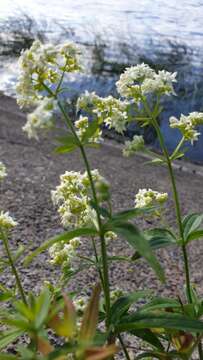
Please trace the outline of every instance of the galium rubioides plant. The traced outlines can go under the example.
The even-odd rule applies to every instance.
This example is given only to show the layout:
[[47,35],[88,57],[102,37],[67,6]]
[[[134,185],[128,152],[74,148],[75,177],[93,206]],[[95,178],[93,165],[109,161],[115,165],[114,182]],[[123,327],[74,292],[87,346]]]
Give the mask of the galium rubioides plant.
[[[180,119],[172,117],[169,120],[171,128],[178,128],[183,136],[172,154],[168,153],[158,120],[162,112],[162,97],[175,94],[174,87],[176,75],[163,70],[156,72],[147,65],[142,64],[126,69],[116,84],[120,98],[108,97],[102,98],[94,93],[85,92],[77,101],[75,123],[69,117],[61,94],[67,91],[64,81],[68,73],[81,70],[79,51],[75,45],[70,43],[61,46],[45,45],[36,40],[30,49],[23,52],[20,59],[20,75],[17,87],[17,101],[21,107],[34,107],[34,111],[28,114],[27,121],[23,129],[31,137],[38,139],[40,132],[57,126],[56,112],[60,112],[66,128],[58,139],[57,153],[67,153],[79,149],[85,168],[85,172],[66,171],[60,178],[60,183],[52,193],[52,200],[58,211],[65,232],[45,242],[25,259],[24,264],[28,265],[35,256],[49,248],[50,263],[61,267],[60,290],[55,289],[51,284],[35,299],[24,291],[16,266],[17,257],[10,250],[8,236],[12,227],[17,223],[6,213],[1,213],[0,221],[1,237],[7,257],[6,263],[10,264],[21,300],[17,300],[16,293],[2,287],[2,299],[11,301],[12,309],[8,315],[0,314],[0,322],[8,326],[8,330],[2,334],[1,345],[6,346],[20,335],[28,333],[31,341],[26,348],[28,359],[68,359],[71,353],[72,358],[93,360],[111,357],[117,350],[114,344],[118,341],[123,355],[127,360],[145,357],[163,359],[191,359],[198,352],[199,360],[203,358],[201,339],[203,331],[203,323],[201,319],[203,312],[203,303],[191,282],[187,248],[188,243],[203,236],[201,225],[203,214],[189,214],[183,217],[173,169],[173,161],[184,156],[184,144],[189,141],[193,144],[199,137],[198,125],[203,124],[203,113],[193,112],[187,116],[181,115]],[[98,170],[91,168],[86,152],[86,147],[98,147],[102,136],[102,127],[107,126],[122,134],[133,120],[142,126],[153,125],[159,140],[162,154],[154,154],[144,146],[144,139],[140,136],[135,135],[132,141],[126,141],[123,151],[124,156],[130,156],[140,151],[150,153],[153,158],[151,164],[168,167],[173,194],[178,229],[172,229],[166,224],[165,212],[168,196],[167,192],[162,193],[157,190],[147,189],[140,189],[136,195],[134,208],[117,212],[112,208],[110,185]],[[176,245],[182,249],[185,278],[186,297],[182,299],[151,296],[148,290],[136,291],[125,295],[120,290],[112,291],[109,275],[109,264],[113,261],[125,261],[134,262],[143,256],[162,282],[166,281],[162,267],[154,253],[158,248]],[[77,338],[78,331],[83,331],[85,338],[92,330],[88,330],[88,322],[96,316],[97,306],[92,299],[92,312],[87,310],[83,318],[82,327],[75,322],[74,344],[71,336],[57,332],[73,316],[72,303],[65,297],[59,296],[63,287],[77,273],[85,268],[96,267],[102,290],[98,320],[100,324],[97,330],[101,347],[94,349],[95,342],[96,326],[94,321],[94,330],[90,338],[93,349],[90,354]],[[132,251],[132,257],[118,256],[110,256],[107,250],[109,241],[115,241],[118,236],[126,240]],[[160,227],[140,230],[134,223],[134,219],[141,216],[160,219]],[[47,327],[69,340],[56,350],[45,335]],[[126,339],[128,334],[146,342],[145,351],[134,352]],[[83,237],[88,238],[92,245],[92,259],[78,252]],[[78,298],[79,314],[83,313],[86,300]],[[59,307],[63,304],[62,317],[58,317],[58,304],[56,293],[59,297]],[[5,176],[6,171],[2,163],[1,179]],[[145,299],[144,305],[138,305],[139,299]],[[23,359],[21,349],[17,358]],[[13,359],[5,354],[3,359]],[[97,286],[93,294],[100,292]],[[81,262],[78,268],[77,257]],[[54,311],[53,322],[51,315]],[[163,220],[166,225],[162,226]]]

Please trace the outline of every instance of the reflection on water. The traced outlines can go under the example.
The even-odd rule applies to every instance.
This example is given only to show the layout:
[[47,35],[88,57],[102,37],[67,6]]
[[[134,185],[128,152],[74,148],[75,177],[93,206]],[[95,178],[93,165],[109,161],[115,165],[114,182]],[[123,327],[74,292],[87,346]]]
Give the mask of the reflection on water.
[[[203,13],[203,0],[116,0],[57,0],[46,0],[1,0],[1,7],[0,18],[3,22],[9,16],[20,16],[24,13],[30,15],[40,25],[48,39],[63,39],[69,37],[81,43],[94,44],[96,60],[92,68],[95,74],[102,73],[103,77],[82,76],[77,83],[74,94],[81,91],[85,88],[93,89],[104,95],[114,91],[113,85],[116,77],[127,64],[134,64],[141,61],[147,62],[153,65],[158,64],[160,68],[166,68],[171,71],[178,70],[180,84],[176,90],[180,98],[174,99],[170,102],[166,102],[167,109],[162,122],[162,130],[167,136],[167,145],[171,149],[176,145],[178,135],[174,136],[168,126],[168,116],[172,114],[179,116],[181,112],[186,113],[196,110],[203,110]],[[16,82],[16,59],[8,60],[0,65],[1,81],[1,89],[8,90]],[[203,138],[188,152],[190,159],[203,161]],[[95,47],[95,35],[98,42],[98,47]]]

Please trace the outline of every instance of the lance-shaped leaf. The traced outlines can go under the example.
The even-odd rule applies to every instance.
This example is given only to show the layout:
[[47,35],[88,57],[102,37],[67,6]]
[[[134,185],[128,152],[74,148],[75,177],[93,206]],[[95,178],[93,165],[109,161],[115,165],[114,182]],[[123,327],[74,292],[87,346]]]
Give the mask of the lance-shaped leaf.
[[99,305],[99,301],[101,289],[101,288],[100,284],[96,285],[94,289],[91,297],[83,316],[80,332],[79,337],[79,341],[81,341],[81,343],[86,343],[91,342],[95,335],[98,321]]
[[121,321],[116,327],[116,332],[130,331],[136,329],[150,328],[151,329],[156,328],[160,328],[176,330],[181,330],[191,332],[196,332],[203,333],[203,321],[191,319],[191,318],[179,314],[169,313],[153,314],[155,313],[141,313],[137,312],[135,313],[124,317]]
[[142,233],[132,224],[131,223],[119,222],[120,223],[111,224],[107,229],[112,231],[124,237],[133,248],[137,250],[140,254],[140,255],[144,257],[156,273],[157,275],[160,279],[162,282],[165,279],[163,270],[154,254],[148,241],[145,237],[143,233]]
[[139,312],[159,310],[162,309],[182,309],[182,306],[178,300],[176,300],[168,298],[157,298],[159,297],[152,299],[152,301],[142,306],[139,310]]
[[82,137],[82,139],[81,139],[84,144],[87,143],[90,138],[94,135],[98,128],[99,127],[98,120],[94,120],[91,122],[89,122],[89,124]]
[[[156,250],[177,244],[177,241],[175,235],[170,231],[166,229],[159,228],[156,228],[152,229],[144,231],[144,235],[145,237],[148,241],[152,250]],[[133,256],[132,255],[132,260],[136,260],[141,257],[141,256],[137,250]]]
[[111,219],[107,225],[107,227],[109,223],[122,222],[132,219],[138,216],[142,216],[148,214],[149,214],[155,211],[156,207],[147,207],[143,208],[134,208],[121,211],[114,214]]
[[44,291],[42,291],[40,295],[37,299],[35,305],[35,321],[34,319],[35,328],[38,329],[43,325],[47,318],[50,306],[51,300],[51,298],[50,293],[48,289],[44,289]]
[[0,349],[2,349],[6,347],[8,345],[14,341],[21,335],[22,335],[23,331],[23,330],[16,329],[12,329],[4,332],[3,335],[1,332],[0,343]]
[[135,303],[142,298],[142,299],[148,297],[146,296],[150,296],[150,291],[138,291],[133,293],[132,293],[127,296],[123,296],[116,300],[114,304],[112,306],[110,310],[110,315],[111,323],[115,324],[115,323],[120,321],[120,319],[128,310],[131,305]]
[[60,137],[59,137],[56,139],[59,143],[63,144],[62,145],[56,148],[55,151],[57,153],[65,153],[70,152],[78,148],[79,145],[77,141],[76,137],[70,134],[68,134],[68,135]]
[[71,338],[75,335],[76,327],[76,312],[74,306],[72,302],[68,297],[64,295],[64,301],[63,318],[60,317],[59,314],[55,314],[51,319],[48,324],[56,333],[57,335]]
[[186,216],[183,221],[184,237],[185,241],[187,242],[189,236],[194,232],[199,229],[200,226],[203,220],[203,214],[194,213]]

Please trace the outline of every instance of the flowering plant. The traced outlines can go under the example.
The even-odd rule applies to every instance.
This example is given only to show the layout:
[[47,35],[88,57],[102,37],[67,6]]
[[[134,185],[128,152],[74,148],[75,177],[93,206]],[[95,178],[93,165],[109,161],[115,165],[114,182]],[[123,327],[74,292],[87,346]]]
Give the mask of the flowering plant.
[[[55,127],[56,120],[55,113],[58,109],[66,126],[65,135],[58,138],[59,145],[56,150],[59,153],[67,153],[79,149],[86,169],[85,173],[68,171],[60,177],[60,183],[52,193],[52,200],[58,210],[65,232],[45,242],[25,259],[24,264],[28,265],[37,254],[49,249],[50,263],[61,267],[62,275],[60,285],[60,294],[70,277],[74,276],[76,257],[97,270],[102,292],[102,297],[99,308],[100,285],[96,287],[84,313],[86,299],[75,299],[76,311],[71,300],[61,296],[51,284],[35,299],[27,294],[23,288],[9,244],[8,238],[13,227],[17,225],[8,213],[0,212],[0,234],[8,260],[15,278],[21,300],[16,300],[16,294],[2,288],[4,299],[9,300],[11,305],[7,312],[0,314],[0,322],[9,328],[3,332],[0,341],[1,346],[5,347],[22,334],[27,334],[30,339],[30,344],[15,356],[2,353],[0,359],[70,359],[79,359],[98,360],[113,357],[117,349],[115,344],[118,340],[123,355],[127,359],[145,357],[163,359],[190,359],[198,347],[199,359],[203,358],[201,339],[203,331],[203,323],[201,319],[203,312],[202,302],[191,283],[187,250],[188,243],[202,236],[201,222],[203,218],[202,214],[189,214],[183,218],[172,165],[174,160],[184,156],[183,144],[189,140],[193,143],[200,136],[196,126],[203,123],[203,114],[194,112],[188,116],[182,115],[180,120],[171,117],[169,126],[179,128],[183,137],[172,154],[168,153],[158,120],[162,110],[160,103],[162,96],[175,94],[173,84],[176,80],[176,75],[165,71],[156,72],[147,65],[141,64],[127,69],[117,82],[117,89],[122,98],[118,99],[111,96],[102,98],[95,94],[87,92],[77,100],[76,112],[82,111],[86,113],[74,122],[69,118],[60,95],[64,90],[63,81],[68,72],[80,71],[79,52],[74,43],[60,46],[44,45],[37,40],[28,51],[23,52],[20,61],[21,72],[17,88],[18,102],[20,106],[32,106],[36,109],[28,115],[27,122],[23,129],[29,136],[37,139],[42,131]],[[131,121],[137,121],[143,126],[151,125],[155,128],[162,151],[161,155],[153,155],[152,163],[168,167],[173,192],[178,231],[165,227],[153,228],[141,230],[133,223],[136,216],[153,217],[161,221],[165,216],[168,194],[149,189],[140,189],[136,195],[134,208],[117,212],[113,211],[109,182],[95,169],[91,169],[86,152],[86,146],[95,146],[101,139],[103,124],[122,134]],[[121,290],[112,291],[109,274],[109,264],[113,261],[137,261],[141,256],[145,259],[161,281],[165,281],[164,272],[153,250],[172,245],[182,248],[186,286],[186,299],[176,299],[150,296],[147,290],[123,294]],[[110,256],[107,250],[109,241],[115,240],[118,236],[123,237],[132,250],[132,257]],[[128,157],[139,151],[150,151],[144,147],[144,138],[135,135],[133,140],[125,143],[123,154]],[[146,351],[137,354],[130,351],[125,339],[129,334],[147,343]],[[88,238],[92,245],[92,259],[79,254],[82,237]],[[63,337],[62,345],[56,348],[48,340],[48,329],[54,331],[55,335]],[[1,180],[6,176],[6,168],[1,163],[0,168]],[[84,320],[76,321],[75,312]],[[139,299],[145,299],[145,304],[138,305]]]

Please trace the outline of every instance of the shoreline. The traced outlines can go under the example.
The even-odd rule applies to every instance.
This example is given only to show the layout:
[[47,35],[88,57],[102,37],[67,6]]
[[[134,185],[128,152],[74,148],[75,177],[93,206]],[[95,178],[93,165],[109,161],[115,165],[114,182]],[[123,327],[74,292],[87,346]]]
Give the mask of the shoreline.
[[[0,111],[6,112],[9,114],[16,116],[16,115],[26,121],[26,112],[20,109],[16,104],[16,99],[11,96],[6,95],[0,92]],[[196,161],[186,160],[181,159],[179,160],[175,160],[173,164],[174,168],[187,173],[196,174],[203,177],[203,163],[195,162]],[[125,137],[121,135],[113,134],[110,130],[106,129],[102,132],[104,133],[104,137],[102,145],[112,148],[118,149],[121,151],[125,140],[129,140],[129,137]],[[149,155],[141,151],[135,155],[141,157],[149,161],[153,158]],[[144,145],[151,150],[156,154],[156,149],[149,145]],[[1,105],[3,97],[4,102],[4,106]],[[7,102],[12,105],[8,107]]]

